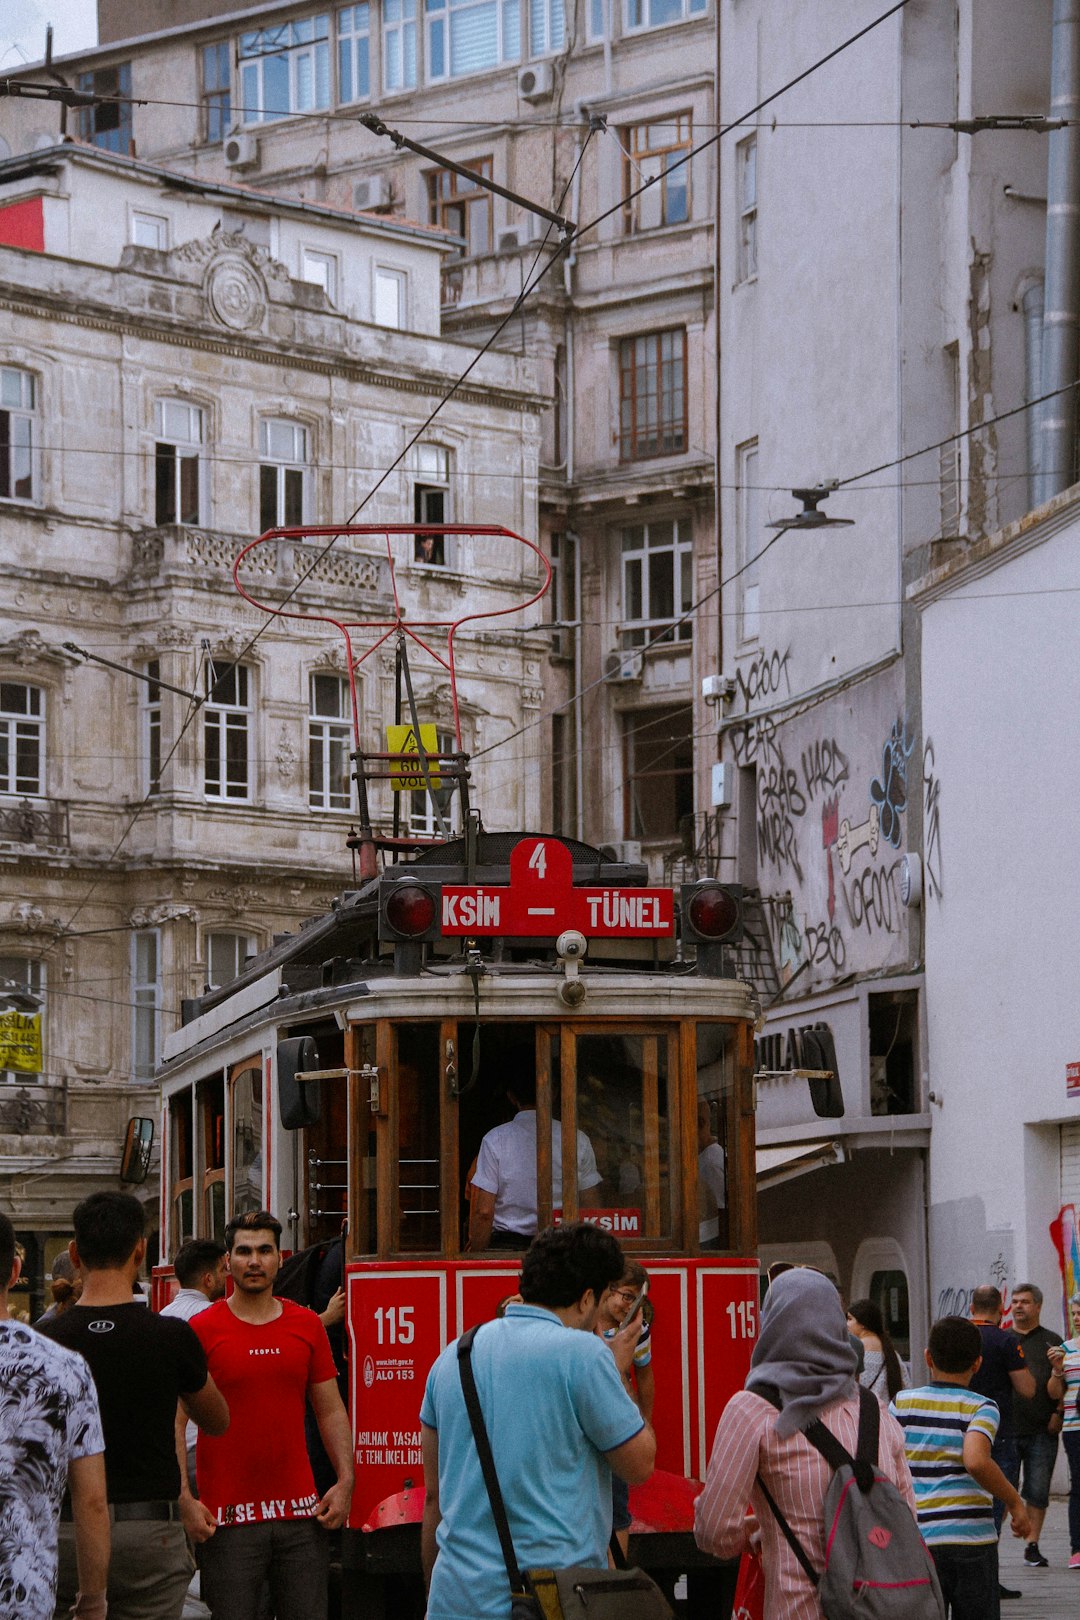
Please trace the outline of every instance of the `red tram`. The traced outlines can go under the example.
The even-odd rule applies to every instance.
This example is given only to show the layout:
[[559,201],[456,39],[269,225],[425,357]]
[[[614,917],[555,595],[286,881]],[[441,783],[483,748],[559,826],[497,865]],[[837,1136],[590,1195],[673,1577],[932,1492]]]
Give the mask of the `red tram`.
[[[685,1575],[688,1613],[729,1614],[734,1572],[696,1552],[691,1505],[721,1408],[745,1377],[757,1325],[752,991],[729,973],[725,945],[738,930],[738,894],[713,883],[650,889],[644,866],[622,864],[583,844],[538,834],[484,831],[470,810],[462,832],[358,880],[330,909],[249,962],[239,979],[185,1006],[183,1026],[166,1040],[162,1068],[162,1258],[192,1235],[221,1236],[231,1214],[267,1206],[279,1214],[291,1249],[337,1238],[347,1221],[345,1278],[356,1488],[343,1546],[343,1613],[408,1615],[417,1605],[422,1477],[418,1412],[427,1370],[445,1344],[514,1292],[520,1256],[504,1250],[469,1251],[469,1173],[485,1133],[511,1116],[505,1088],[517,1076],[536,1089],[538,1225],[585,1216],[610,1228],[650,1273],[659,1472],[632,1494],[632,1556],[671,1588]],[[578,1187],[577,1133],[588,1136],[602,1181],[590,1194]],[[393,846],[372,834],[364,811],[372,758],[357,757],[362,841]],[[427,764],[468,777],[461,754]]]

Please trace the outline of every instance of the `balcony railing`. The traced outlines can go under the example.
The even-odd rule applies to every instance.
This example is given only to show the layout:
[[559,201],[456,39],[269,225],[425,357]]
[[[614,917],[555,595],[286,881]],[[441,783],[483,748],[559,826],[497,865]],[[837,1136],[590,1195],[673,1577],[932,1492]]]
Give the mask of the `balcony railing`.
[[[280,539],[267,542],[246,555],[239,576],[269,594],[294,592],[301,580],[303,593],[329,594],[336,600],[346,593],[351,601],[376,601],[387,592],[387,571],[384,559],[349,549],[347,543],[337,545],[323,557],[326,543]],[[253,536],[170,525],[135,532],[132,542],[132,576],[148,580],[166,573],[185,572],[219,584],[231,580],[234,561]]]
[[33,800],[25,798],[17,803],[0,803],[0,843],[17,844],[29,846],[63,848],[69,845],[68,806],[66,802],[51,800]]
[[9,1082],[0,1086],[0,1135],[29,1136],[60,1136],[66,1133],[66,1092],[64,1087],[31,1083],[23,1084]]

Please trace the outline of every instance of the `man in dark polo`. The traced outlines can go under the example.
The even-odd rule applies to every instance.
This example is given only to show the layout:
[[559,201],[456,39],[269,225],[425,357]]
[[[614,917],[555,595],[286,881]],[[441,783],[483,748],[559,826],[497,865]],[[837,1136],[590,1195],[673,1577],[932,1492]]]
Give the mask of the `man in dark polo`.
[[[70,1255],[86,1279],[80,1301],[62,1315],[43,1323],[40,1330],[57,1342],[80,1353],[89,1364],[97,1390],[105,1441],[105,1466],[113,1545],[107,1593],[109,1620],[179,1620],[194,1567],[181,1514],[181,1478],[176,1445],[177,1401],[197,1426],[218,1435],[228,1427],[228,1406],[210,1378],[202,1348],[187,1322],[155,1315],[133,1300],[133,1287],[145,1256],[144,1211],[137,1199],[127,1193],[103,1192],[91,1196],[75,1207]],[[77,1583],[73,1524],[61,1522],[56,1617],[67,1616],[75,1599]],[[199,1515],[195,1534],[206,1534]]]

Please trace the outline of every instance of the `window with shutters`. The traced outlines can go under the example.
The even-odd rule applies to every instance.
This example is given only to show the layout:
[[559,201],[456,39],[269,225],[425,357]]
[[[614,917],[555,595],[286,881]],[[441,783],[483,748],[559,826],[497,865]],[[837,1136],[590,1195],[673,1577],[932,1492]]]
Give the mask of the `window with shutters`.
[[619,349],[620,404],[620,459],[626,461],[684,452],[687,444],[686,333],[682,328],[623,339]]
[[309,474],[309,435],[306,427],[293,421],[280,419],[263,419],[260,424],[259,515],[260,533],[274,528],[302,526],[307,517]]
[[202,519],[202,502],[204,414],[200,408],[177,400],[158,400],[155,404],[155,523],[160,524],[198,525]]
[[534,57],[555,53],[563,49],[565,44],[565,13],[564,0],[529,0],[530,55]]
[[386,93],[414,88],[417,82],[416,0],[383,0],[382,9],[383,69],[383,88]]
[[160,933],[156,928],[134,932],[131,941],[132,963],[132,1078],[137,1081],[152,1080],[158,1060],[160,1033],[161,987],[160,956]]

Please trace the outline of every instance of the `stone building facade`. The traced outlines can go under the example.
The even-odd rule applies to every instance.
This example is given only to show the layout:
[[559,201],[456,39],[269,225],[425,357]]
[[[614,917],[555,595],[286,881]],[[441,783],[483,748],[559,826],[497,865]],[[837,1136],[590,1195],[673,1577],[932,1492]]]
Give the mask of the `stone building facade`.
[[[428,557],[408,538],[344,535],[323,555],[326,539],[276,538],[249,554],[239,577],[258,600],[309,618],[271,618],[237,596],[230,574],[240,549],[269,527],[341,524],[420,429],[474,352],[439,335],[438,277],[448,244],[442,232],[188,178],[133,159],[68,144],[0,162],[0,428],[0,518],[6,574],[0,613],[0,1003],[43,1023],[41,1068],[5,1072],[0,1087],[0,1204],[15,1216],[37,1293],[79,1196],[116,1180],[127,1119],[155,1112],[151,1079],[161,1037],[177,1024],[181,999],[235,975],[248,953],[321,911],[352,878],[351,696],[342,639],[317,614],[361,621],[393,614],[392,564],[404,610],[430,620],[505,608],[536,593],[542,570],[529,549],[465,534]],[[363,508],[366,523],[398,523],[426,499],[454,518],[450,471],[475,491],[484,522],[535,535],[541,408],[532,359],[489,354]],[[472,753],[536,715],[542,702],[545,638],[479,621],[462,630],[456,645],[464,747]],[[541,815],[540,771],[494,755],[474,770],[475,790],[491,827],[537,824]],[[393,643],[358,666],[356,688],[362,745],[378,751],[395,712]],[[413,651],[419,717],[447,733],[452,719],[446,671]],[[303,253],[334,278],[328,290],[289,272]],[[406,795],[405,825],[431,831],[427,798]],[[372,798],[378,826],[390,828],[392,795],[383,784]],[[84,661],[80,647],[147,678]]]
[[[368,112],[446,157],[590,228],[552,269],[495,341],[500,348],[532,358],[547,401],[541,453],[540,536],[557,569],[543,724],[508,748],[522,766],[542,771],[545,825],[644,855],[659,876],[708,802],[715,745],[700,698],[701,677],[720,661],[713,453],[716,420],[715,147],[679,162],[715,130],[714,0],[521,0],[417,7],[412,0],[293,0],[241,7],[218,0],[102,2],[100,48],[58,65],[80,88],[133,95],[135,102],[87,109],[77,117],[77,138],[167,164],[201,179],[232,177],[251,188],[443,226],[458,238],[443,267],[440,300],[444,332],[478,343],[491,334],[558,239],[538,216],[360,125]],[[16,151],[53,115],[38,107],[17,136],[0,107],[0,128]],[[462,487],[460,500],[475,505],[476,489]],[[683,612],[704,599],[704,610],[683,621]]]

